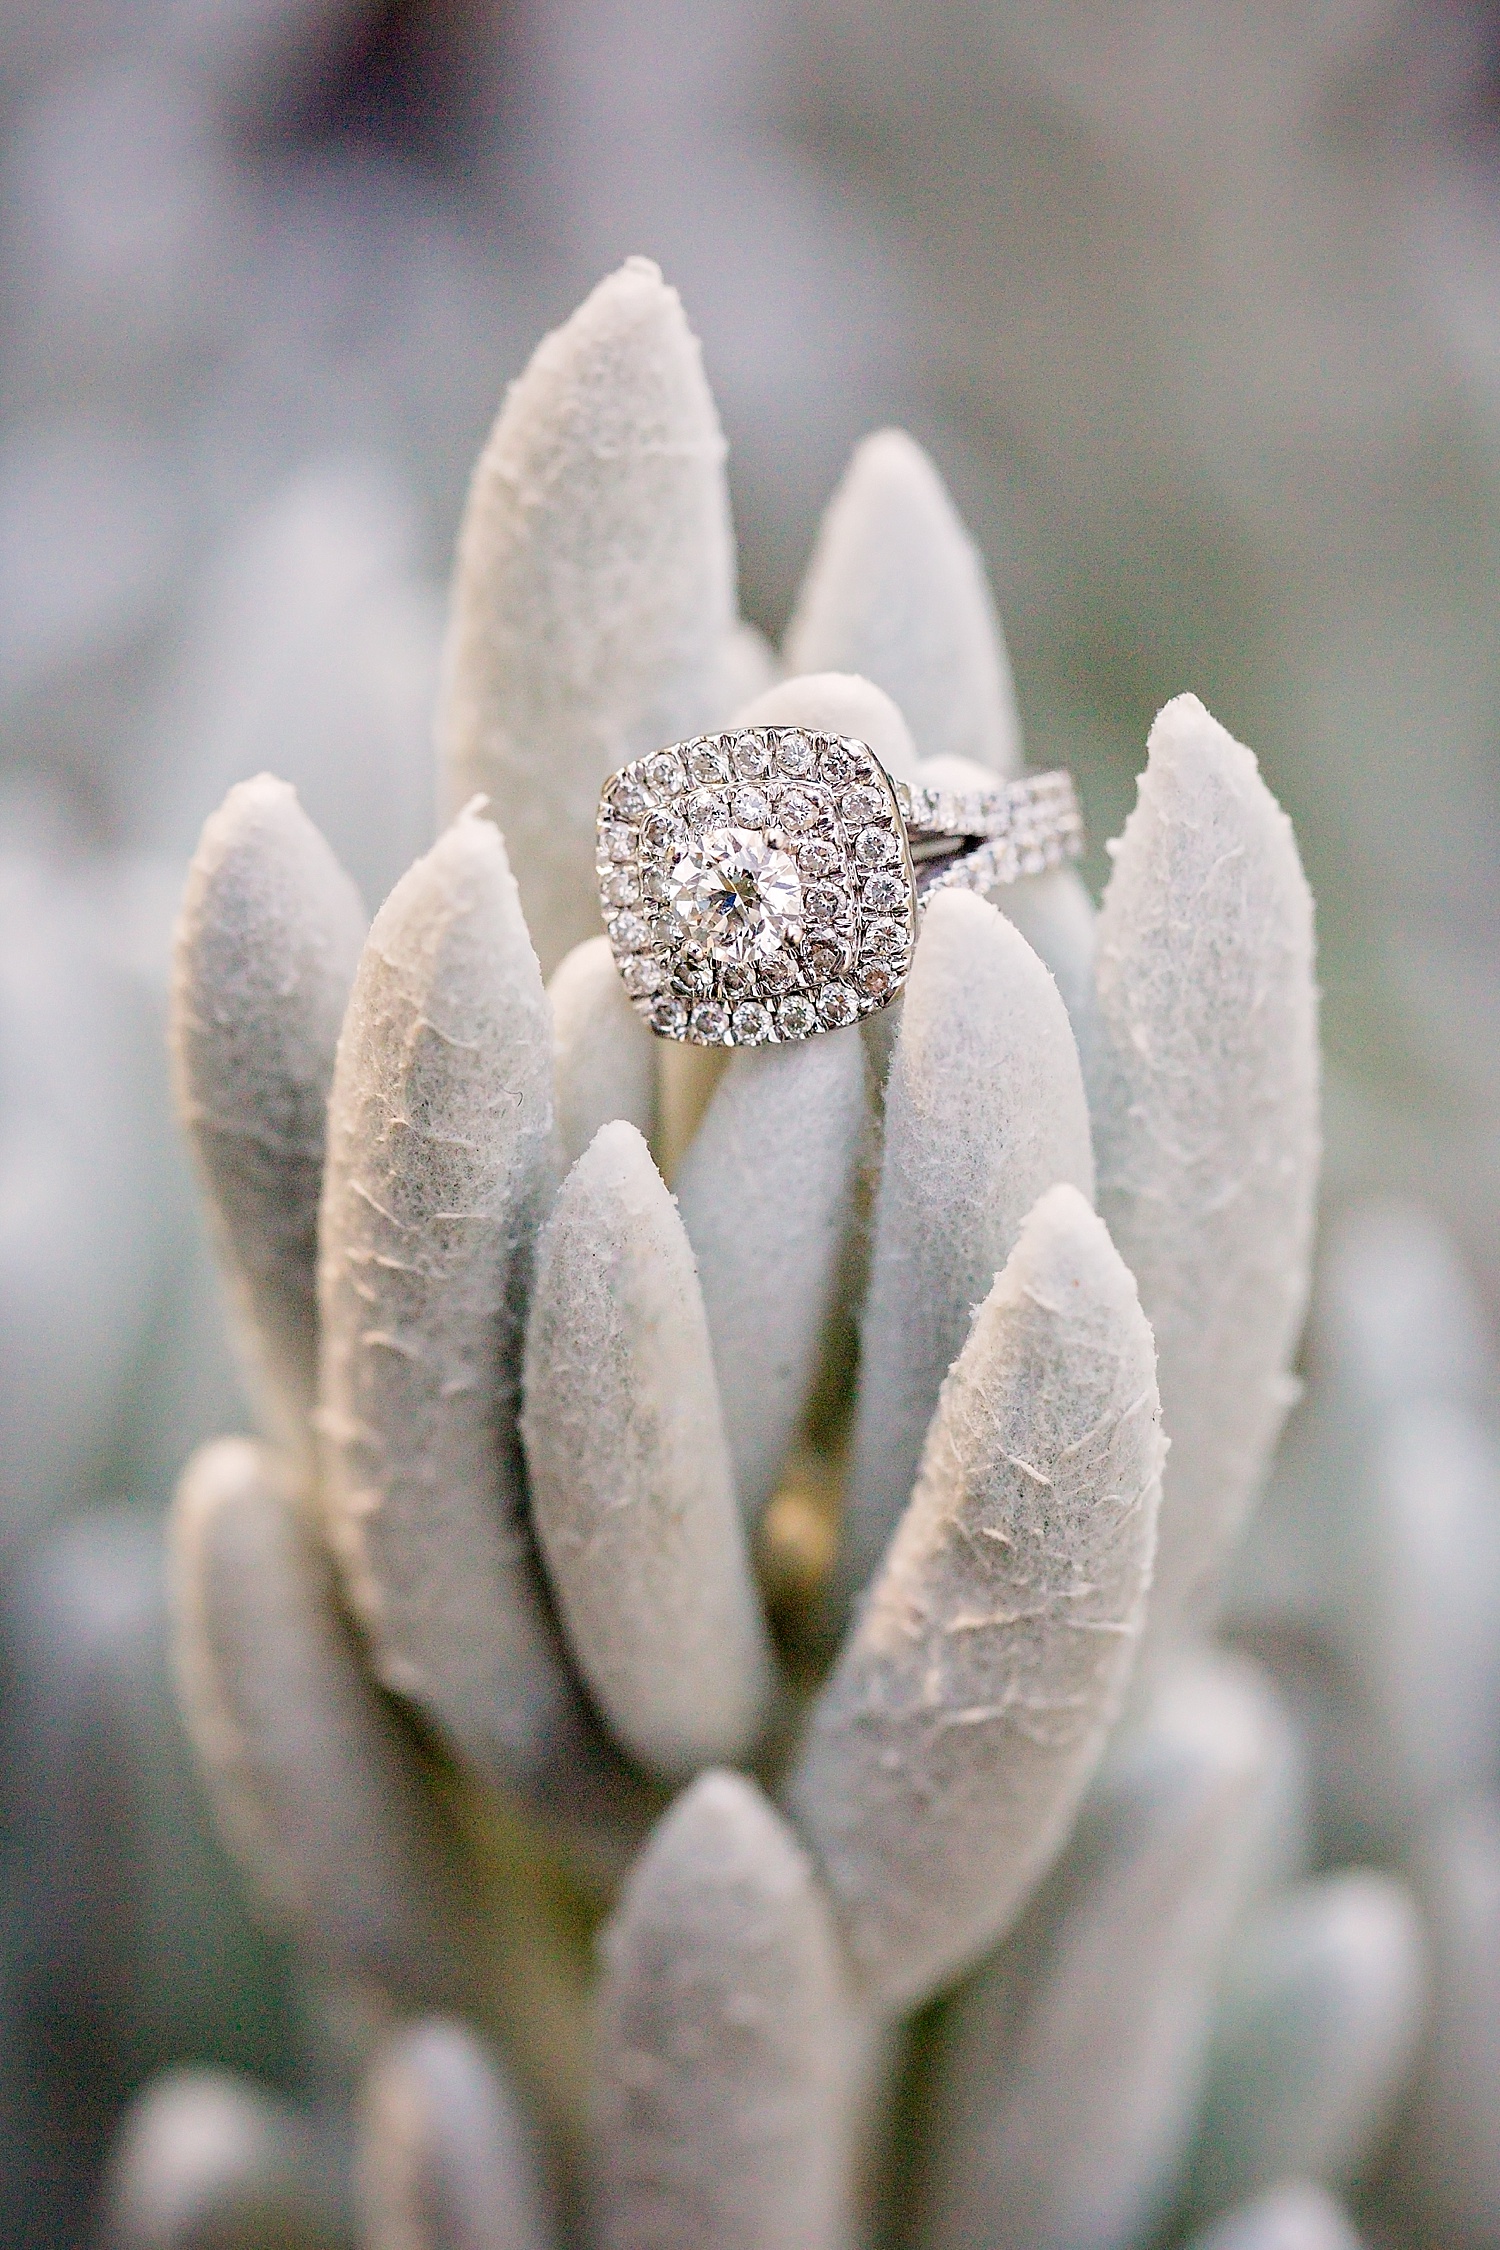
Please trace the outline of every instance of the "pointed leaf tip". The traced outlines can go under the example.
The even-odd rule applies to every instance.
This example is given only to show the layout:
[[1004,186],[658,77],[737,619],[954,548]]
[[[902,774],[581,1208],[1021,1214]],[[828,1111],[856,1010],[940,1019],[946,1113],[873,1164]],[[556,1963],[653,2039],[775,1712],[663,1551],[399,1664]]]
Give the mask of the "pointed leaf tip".
[[187,2246],[259,2242],[296,2250],[335,2250],[342,2231],[324,2156],[306,2115],[232,2072],[189,2066],[163,2071],[138,2091],[119,2122],[103,2182],[101,2239],[113,2250],[187,2250]]
[[734,617],[734,566],[721,429],[682,303],[647,260],[633,260],[604,280],[564,325],[544,340],[507,398],[474,473],[458,546],[438,722],[447,800],[454,807],[481,789],[510,841],[529,925],[546,973],[599,924],[592,865],[597,793],[608,774],[628,759],[716,723]]
[[914,1493],[830,1679],[815,1703],[789,1799],[818,1856],[867,1991],[883,2007],[906,2005],[927,1995],[999,1936],[1056,1850],[1117,1712],[1132,1663],[1154,1551],[1161,1449],[1152,1342],[1130,1276],[1082,1194],[1063,1182],[1041,1197],[981,1308],[940,1398]]
[[315,1274],[317,1212],[324,1160],[327,1103],[338,1032],[364,937],[365,917],[357,892],[290,785],[266,773],[236,786],[207,822],[191,863],[175,934],[168,1032],[175,1100],[206,1197],[268,1423],[290,1457],[309,1465],[317,1357]]
[[476,2035],[459,2021],[430,2018],[394,2030],[378,2051],[364,2086],[355,2179],[365,2242],[375,2250],[549,2250],[553,2237],[533,2136],[502,2071]]
[[1364,2244],[1343,2204],[1324,2187],[1311,2182],[1294,2181],[1279,2185],[1250,2204],[1243,2204],[1191,2239],[1186,2250],[1364,2250]]
[[329,1144],[320,1223],[321,1417],[324,1499],[332,1539],[385,1684],[420,1701],[459,1750],[488,1775],[530,1782],[577,1720],[573,1693],[519,1526],[522,1481],[515,1421],[523,1287],[536,1226],[552,1187],[551,1037],[547,1003],[499,833],[487,821],[462,814],[397,885],[372,925],[340,1039],[329,1108]]
[[227,1438],[200,1448],[183,1474],[169,1520],[168,1553],[179,1698],[226,1837],[259,1890],[316,1960],[337,1973],[428,2003],[452,1987],[451,1899],[435,1828],[404,1739],[361,1663],[333,1594],[327,1559],[271,1457],[248,1441]]
[[889,693],[903,712],[922,757],[959,756],[994,772],[1011,773],[1020,765],[1020,740],[1008,659],[983,562],[928,454],[904,431],[889,428],[862,440],[828,506],[786,640],[791,669],[807,672],[830,670],[863,674]]
[[671,1776],[747,1752],[760,1729],[771,1686],[770,1656],[735,1497],[701,1295],[683,1223],[638,1131],[625,1120],[604,1124],[565,1182],[539,1246],[527,1337],[524,1424],[534,1521],[575,1657],[616,1737],[642,1762]]
[[1306,1302],[1319,1156],[1319,1059],[1312,906],[1289,821],[1261,779],[1255,758],[1187,694],[1158,714],[1136,805],[1121,837],[1097,927],[1096,1013],[1089,1072],[1101,1211],[1134,1274],[1158,1344],[1164,1417],[1175,1448],[1168,1466],[1150,1636],[1153,1648],[1211,1611],[1219,1577],[1265,1468],[1291,1394],[1288,1373]]
[[835,1940],[810,1862],[789,1829],[752,1782],[737,1774],[715,1771],[698,1778],[662,1819],[633,1871],[604,1937],[596,2104],[601,2242],[605,2250],[626,2250],[647,2240],[665,2250],[835,2250],[843,2214],[842,2079],[847,2031]]
[[906,1504],[943,1379],[962,1347],[973,1315],[1011,1251],[1024,1215],[1053,1182],[1070,1179],[1087,1196],[1094,1186],[1090,1130],[1078,1055],[1058,987],[1024,939],[997,910],[972,894],[952,890],[935,898],[927,911],[905,994],[900,1027],[886,1088],[884,1157],[876,1203],[870,1282],[865,1307],[842,1571],[846,1594],[866,1581]]

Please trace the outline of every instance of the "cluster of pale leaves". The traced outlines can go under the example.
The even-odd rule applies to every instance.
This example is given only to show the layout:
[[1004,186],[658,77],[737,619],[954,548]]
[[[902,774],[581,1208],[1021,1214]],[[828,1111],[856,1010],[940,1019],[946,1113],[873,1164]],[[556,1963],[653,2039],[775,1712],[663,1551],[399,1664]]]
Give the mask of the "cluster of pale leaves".
[[897,776],[966,783],[1012,769],[1019,751],[1003,648],[977,559],[925,457],[895,433],[867,441],[829,510],[780,665],[737,617],[721,433],[682,310],[653,267],[631,260],[535,353],[478,464],[460,545],[438,732],[449,824],[366,925],[356,892],[288,787],[265,776],[237,786],[203,832],[179,926],[172,1032],[178,1093],[265,1409],[267,1439],[208,1446],[184,1475],[170,1538],[183,1700],[223,1828],[326,1994],[359,2095],[298,2119],[224,2079],[169,2078],[136,2107],[115,2156],[112,2225],[133,2250],[227,2231],[338,2239],[343,2160],[369,2250],[550,2243],[823,2250],[892,2223],[911,2245],[1128,2245],[1205,2225],[1217,2250],[1337,2250],[1355,2238],[1337,2197],[1383,2129],[1420,2029],[1426,1968],[1417,1910],[1396,1877],[1359,1870],[1307,1878],[1297,1742],[1261,1677],[1202,1637],[1286,1410],[1307,1285],[1317,1161],[1318,1062],[1310,903],[1290,830],[1245,751],[1189,696],[1163,711],[1098,918],[1071,873],[932,903],[901,1005],[870,1029],[716,1059],[651,1040],[624,1000],[593,905],[593,812],[600,780],[627,757],[735,717],[862,735]]

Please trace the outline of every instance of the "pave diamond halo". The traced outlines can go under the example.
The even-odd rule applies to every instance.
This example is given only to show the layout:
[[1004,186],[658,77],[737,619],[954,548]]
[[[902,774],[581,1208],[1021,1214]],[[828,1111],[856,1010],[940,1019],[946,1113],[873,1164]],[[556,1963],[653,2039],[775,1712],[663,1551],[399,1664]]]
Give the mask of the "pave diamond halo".
[[[893,785],[866,744],[798,728],[751,728],[698,738],[629,764],[607,782],[599,807],[597,863],[605,924],[627,992],[646,1022],[662,1036],[726,1046],[799,1040],[873,1012],[892,997],[908,967],[918,919],[916,878]],[[857,855],[857,838],[873,824],[881,831],[880,864],[895,902],[877,914],[862,894],[870,863]],[[863,987],[857,978],[867,928],[877,924],[882,976]],[[843,812],[840,799],[856,783],[864,790],[853,820]]]
[[627,764],[607,780],[599,803],[596,863],[604,922],[625,989],[641,1017],[662,1037],[724,1047],[794,1041],[857,1022],[890,1004],[906,979],[924,900],[933,890],[958,884],[982,890],[1078,855],[1082,836],[1072,784],[1065,774],[1032,776],[968,796],[895,784],[867,743],[796,727],[753,727],[694,738]]

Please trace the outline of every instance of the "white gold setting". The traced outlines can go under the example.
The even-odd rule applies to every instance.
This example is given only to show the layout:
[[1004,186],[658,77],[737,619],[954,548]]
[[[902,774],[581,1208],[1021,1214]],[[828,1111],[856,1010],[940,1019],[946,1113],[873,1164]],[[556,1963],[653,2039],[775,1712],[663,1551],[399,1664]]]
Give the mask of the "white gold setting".
[[623,982],[638,1012],[659,1035],[717,1047],[794,1041],[857,1021],[889,1005],[906,978],[923,903],[937,889],[960,886],[983,890],[1077,857],[1083,843],[1076,798],[1066,773],[1032,776],[969,795],[894,784],[866,743],[800,729],[756,727],[696,738],[627,764],[607,781],[599,803],[597,865],[602,913]]

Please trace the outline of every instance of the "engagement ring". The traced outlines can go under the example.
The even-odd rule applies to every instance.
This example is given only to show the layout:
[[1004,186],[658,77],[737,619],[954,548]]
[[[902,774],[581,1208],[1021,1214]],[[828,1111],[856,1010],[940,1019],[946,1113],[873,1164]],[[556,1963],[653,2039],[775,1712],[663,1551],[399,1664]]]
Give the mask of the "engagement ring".
[[599,799],[597,868],[605,924],[626,991],[650,1028],[665,1037],[724,1047],[797,1040],[858,1021],[891,1003],[906,978],[924,904],[941,888],[962,887],[980,891],[1058,866],[1082,851],[1081,820],[1072,781],[1064,771],[1030,775],[967,794],[894,782],[865,742],[791,727],[756,727],[696,738],[629,763],[609,778]]

